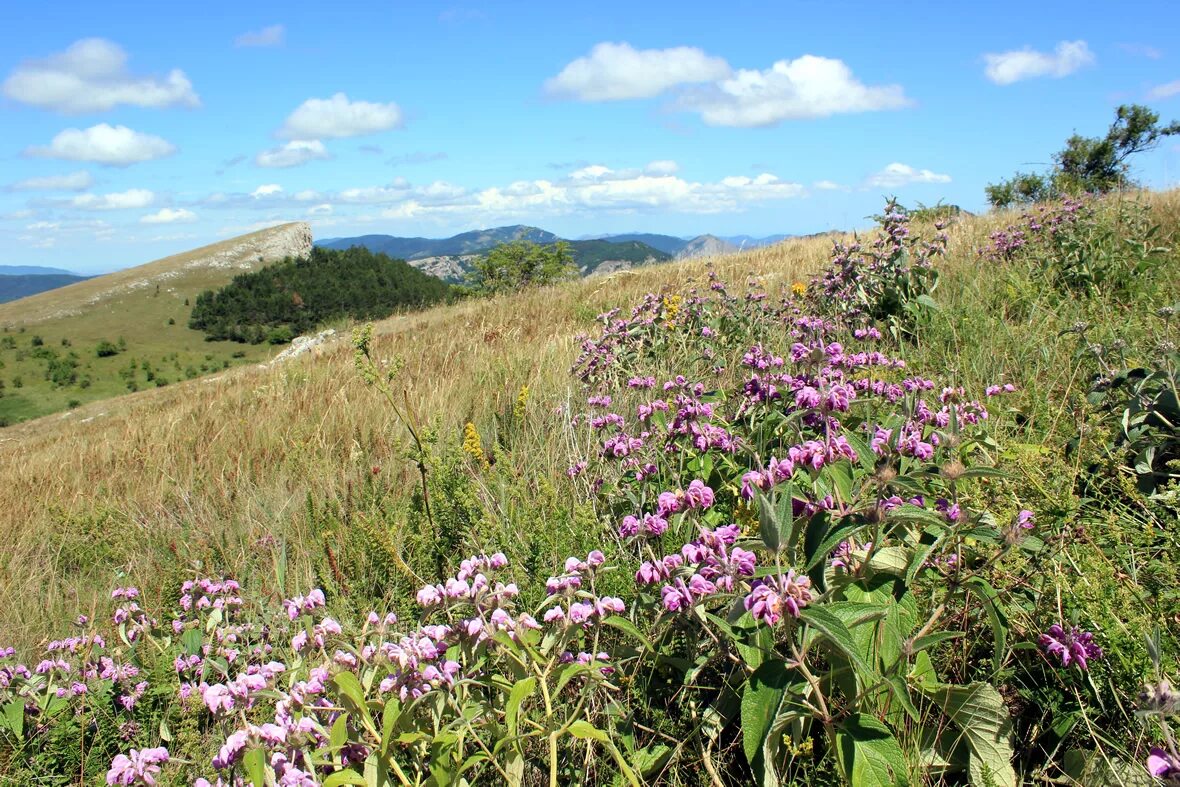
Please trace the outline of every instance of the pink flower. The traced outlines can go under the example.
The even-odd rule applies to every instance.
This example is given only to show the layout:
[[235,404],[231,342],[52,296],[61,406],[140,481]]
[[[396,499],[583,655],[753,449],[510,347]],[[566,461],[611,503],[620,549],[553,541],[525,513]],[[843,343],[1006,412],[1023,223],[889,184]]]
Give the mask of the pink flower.
[[689,508],[696,509],[708,509],[714,504],[714,494],[713,490],[698,479],[691,482],[688,487],[685,493],[685,499]]

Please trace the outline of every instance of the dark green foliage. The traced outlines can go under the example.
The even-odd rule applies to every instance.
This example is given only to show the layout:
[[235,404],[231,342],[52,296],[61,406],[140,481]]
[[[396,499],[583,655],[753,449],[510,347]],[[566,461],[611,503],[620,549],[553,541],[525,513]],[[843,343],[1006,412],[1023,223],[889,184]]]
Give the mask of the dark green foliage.
[[307,258],[285,260],[257,271],[239,275],[228,285],[217,291],[206,291],[197,297],[189,324],[190,328],[204,331],[209,341],[230,340],[257,344],[262,342],[283,343],[328,321],[344,318],[381,319],[400,309],[421,307],[442,301],[451,293],[449,285],[398,260],[357,247],[345,250],[313,249]]
[[118,354],[119,348],[114,344],[106,340],[101,340],[96,347],[96,356],[100,358],[110,357]]
[[521,290],[534,285],[545,285],[575,277],[577,272],[568,243],[562,241],[546,246],[526,241],[513,241],[496,247],[475,261],[468,277],[469,286],[475,294],[490,295]]
[[1120,105],[1116,111],[1116,118],[1105,137],[1085,137],[1075,134],[1067,140],[1065,148],[1054,155],[1055,168],[1047,174],[1019,173],[1005,181],[987,186],[985,190],[989,203],[999,208],[1042,201],[1064,194],[1094,193],[1102,194],[1135,184],[1128,179],[1128,158],[1134,154],[1154,148],[1162,138],[1180,133],[1180,121],[1166,126],[1159,125],[1159,115],[1143,105]]

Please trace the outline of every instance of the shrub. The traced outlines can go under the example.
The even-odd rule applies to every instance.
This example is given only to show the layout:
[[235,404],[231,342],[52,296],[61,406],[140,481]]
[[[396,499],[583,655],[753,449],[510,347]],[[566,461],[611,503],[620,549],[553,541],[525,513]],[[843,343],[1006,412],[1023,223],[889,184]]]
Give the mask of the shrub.
[[98,344],[95,351],[97,357],[102,358],[116,356],[120,351],[118,346],[111,342],[106,340],[102,340]]
[[518,291],[533,286],[541,286],[576,277],[577,271],[567,243],[561,242],[546,246],[527,241],[514,241],[499,245],[474,261],[466,282],[470,291],[479,295],[488,295]]

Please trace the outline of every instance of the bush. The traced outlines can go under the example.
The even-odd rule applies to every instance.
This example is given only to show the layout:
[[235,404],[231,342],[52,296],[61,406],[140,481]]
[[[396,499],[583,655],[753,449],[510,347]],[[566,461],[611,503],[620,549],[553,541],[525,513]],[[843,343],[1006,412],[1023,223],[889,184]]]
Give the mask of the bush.
[[101,340],[96,347],[96,357],[101,358],[116,356],[120,351],[118,346],[111,342],[106,340]]
[[577,271],[567,243],[561,242],[546,246],[527,241],[515,241],[499,245],[474,261],[467,279],[468,290],[478,295],[491,295],[522,290],[531,286],[541,286],[576,277]]

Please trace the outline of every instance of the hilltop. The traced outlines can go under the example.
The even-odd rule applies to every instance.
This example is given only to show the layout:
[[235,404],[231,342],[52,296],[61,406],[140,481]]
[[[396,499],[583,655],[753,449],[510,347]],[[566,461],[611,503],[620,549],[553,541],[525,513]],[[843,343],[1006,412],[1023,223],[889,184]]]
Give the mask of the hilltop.
[[199,293],[226,285],[236,275],[288,257],[305,255],[311,248],[311,229],[306,223],[291,223],[232,238],[139,266],[88,279],[0,305],[0,382],[0,421],[10,423],[127,392],[165,384],[264,358],[271,352],[267,347],[245,347],[233,342],[205,342],[203,334],[188,327],[191,304]]

